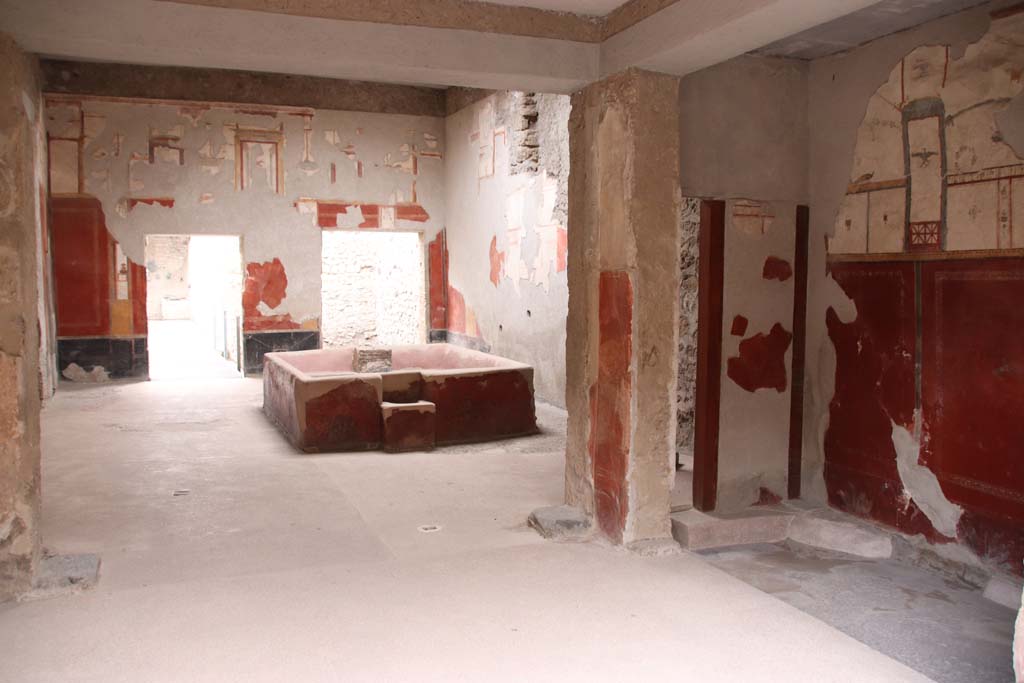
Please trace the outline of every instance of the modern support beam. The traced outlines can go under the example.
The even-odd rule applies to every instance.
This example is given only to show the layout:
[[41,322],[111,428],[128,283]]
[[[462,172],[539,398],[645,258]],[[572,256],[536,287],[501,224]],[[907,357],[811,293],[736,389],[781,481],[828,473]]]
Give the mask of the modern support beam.
[[689,0],[674,4],[607,39],[601,46],[600,71],[603,76],[633,67],[681,76],[732,58],[812,27],[874,4],[876,0],[707,0]]
[[573,96],[570,122],[569,255],[569,309],[567,327],[567,402],[569,417],[566,463],[566,502],[591,514],[597,528],[617,544],[669,537],[669,500],[675,444],[678,313],[680,191],[679,187],[678,78],[633,69],[588,86]]
[[9,32],[24,49],[54,58],[153,65],[231,69],[393,83],[570,93],[605,75],[632,68],[682,75],[725,60],[873,4],[876,0],[705,0],[631,2],[602,19],[452,0],[433,0],[427,5],[410,8],[407,3],[337,3],[324,0],[74,0],[0,0],[0,29]]
[[0,29],[12,34],[23,49],[50,57],[141,64],[236,69],[382,82],[561,92],[574,90],[597,78],[598,44],[451,29],[337,20],[144,0],[37,0],[0,0]]

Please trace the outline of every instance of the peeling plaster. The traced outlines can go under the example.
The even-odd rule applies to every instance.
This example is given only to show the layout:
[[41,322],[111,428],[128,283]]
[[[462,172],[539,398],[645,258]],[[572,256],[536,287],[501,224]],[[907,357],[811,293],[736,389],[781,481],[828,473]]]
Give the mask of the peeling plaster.
[[[48,95],[45,111],[50,136],[68,138],[67,155],[51,142],[53,192],[79,193],[77,141],[82,138],[83,190],[100,198],[110,232],[133,261],[143,262],[146,234],[241,234],[244,263],[260,264],[279,259],[292,277],[287,299],[273,310],[287,325],[290,318],[314,329],[321,314],[321,232],[316,213],[325,200],[350,206],[345,212],[355,219],[370,206],[380,207],[373,227],[421,231],[428,242],[444,225],[443,167],[444,133],[439,118],[279,107],[267,109],[230,105],[197,103],[191,106],[143,100],[108,100]],[[281,135],[281,145],[254,140],[242,160],[248,182],[243,190],[236,183],[236,149],[243,132],[268,136]],[[386,166],[385,159],[414,158],[416,173]],[[314,173],[310,163],[325,171],[333,164],[335,172]],[[342,217],[341,225],[352,225],[350,218]],[[159,198],[167,202],[138,203]]]
[[914,433],[892,421],[892,440],[896,453],[897,469],[907,496],[920,508],[938,532],[950,538],[956,538],[958,525],[963,509],[946,498],[934,473],[925,466],[919,464],[921,427],[919,415],[915,415]]

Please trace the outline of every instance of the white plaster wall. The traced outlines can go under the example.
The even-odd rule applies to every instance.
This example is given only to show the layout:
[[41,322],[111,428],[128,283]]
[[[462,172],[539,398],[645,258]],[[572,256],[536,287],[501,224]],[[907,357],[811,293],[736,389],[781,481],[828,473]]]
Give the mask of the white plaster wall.
[[[740,355],[739,343],[760,333],[767,335],[776,322],[792,333],[794,279],[766,280],[762,277],[764,261],[771,255],[794,264],[796,204],[789,202],[769,202],[764,204],[773,217],[763,232],[742,228],[733,217],[736,201],[728,201],[726,207],[723,307],[722,358],[718,479],[719,509],[741,508],[757,502],[761,486],[782,497],[786,495],[792,377],[792,342],[785,353],[786,389],[780,392],[773,388],[762,388],[750,393],[728,377],[728,359]],[[749,322],[744,336],[731,335],[731,328],[735,315],[743,315]]]
[[[464,295],[468,317],[473,315],[485,346],[492,352],[534,366],[535,393],[544,400],[559,406],[565,406],[565,350],[568,285],[565,270],[558,270],[557,238],[566,225],[568,162],[568,97],[538,94],[537,138],[540,146],[540,169],[538,174],[509,172],[515,126],[521,125],[515,114],[516,93],[496,93],[446,118],[446,168],[445,185],[450,285]],[[492,280],[491,242],[504,259],[497,271],[497,285]]]
[[[47,109],[47,127],[51,135],[77,137],[84,119],[84,191],[101,199],[109,229],[132,261],[144,263],[144,239],[146,234],[241,234],[244,263],[261,263],[280,258],[288,278],[286,297],[269,315],[288,314],[305,327],[317,328],[320,310],[321,229],[317,226],[315,212],[304,212],[306,198],[391,204],[416,199],[430,217],[426,222],[397,221],[396,228],[423,231],[429,240],[444,226],[444,126],[440,118],[317,110],[275,110],[243,105],[218,107],[94,100],[85,99],[80,105],[52,101]],[[256,186],[236,191],[233,127],[283,130],[284,192],[278,195],[265,185],[266,169],[256,169]],[[151,132],[179,134],[185,165],[159,155],[154,165],[148,162]],[[173,208],[140,204],[128,212],[129,197],[154,197],[174,198]],[[309,114],[311,158],[304,159],[304,114]],[[330,165],[335,164],[335,181],[331,182]]]
[[331,230],[323,232],[323,303],[322,336],[324,346],[367,346],[424,343],[426,339],[425,324],[425,282],[422,241],[418,233]]
[[[743,56],[684,77],[680,84],[680,163],[683,194],[727,201],[725,230],[721,394],[720,403],[718,509],[740,509],[757,501],[761,486],[785,497],[786,485],[792,379],[792,341],[785,354],[786,390],[764,389],[748,392],[728,377],[728,358],[739,355],[739,342],[763,332],[766,336],[776,322],[792,333],[794,278],[781,282],[762,278],[765,259],[772,255],[794,265],[796,204],[807,202],[808,167],[807,156],[807,63],[797,60]],[[733,217],[737,201],[743,201],[772,217],[763,230],[738,225]],[[743,337],[730,334],[735,315],[747,317],[749,324]]]
[[189,303],[188,272],[189,235],[149,235],[145,244],[145,265],[147,273],[147,318],[156,320],[177,319],[186,319],[190,317]]

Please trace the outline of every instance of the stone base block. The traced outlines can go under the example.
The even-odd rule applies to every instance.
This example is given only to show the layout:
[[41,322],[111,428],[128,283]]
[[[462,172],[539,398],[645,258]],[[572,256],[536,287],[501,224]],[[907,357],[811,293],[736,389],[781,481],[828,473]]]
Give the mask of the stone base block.
[[885,559],[892,556],[893,548],[891,537],[884,532],[854,523],[821,518],[812,514],[797,516],[789,527],[789,540],[803,545],[870,559]]
[[795,515],[786,512],[769,510],[752,511],[728,516],[714,516],[693,509],[671,514],[672,530],[673,536],[682,547],[689,550],[699,550],[738,545],[781,542],[787,538],[789,526]]
[[73,555],[47,555],[42,558],[31,591],[21,599],[30,600],[47,598],[76,593],[92,587],[99,581],[100,557],[95,554],[77,554]]
[[427,401],[417,401],[412,403],[395,403],[385,402],[381,404],[383,423],[383,446],[387,452],[396,452],[434,449],[435,441],[435,404]]
[[590,529],[590,522],[586,515],[579,509],[566,505],[541,508],[533,511],[528,518],[528,524],[538,532],[543,538],[562,540],[578,540],[588,537]]

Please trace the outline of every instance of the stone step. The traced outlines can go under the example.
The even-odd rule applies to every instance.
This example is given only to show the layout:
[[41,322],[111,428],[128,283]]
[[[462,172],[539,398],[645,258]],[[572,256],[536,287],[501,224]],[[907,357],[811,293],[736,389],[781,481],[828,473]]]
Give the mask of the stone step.
[[805,514],[795,518],[789,527],[788,536],[789,540],[803,545],[870,559],[884,559],[892,556],[893,548],[891,537],[886,533],[866,525],[850,521],[842,521],[824,518],[816,514]]
[[762,543],[776,543],[786,540],[790,524],[795,516],[792,512],[771,508],[760,510],[750,510],[731,515],[710,515],[694,509],[674,513],[670,516],[673,536],[682,547],[689,550],[702,550],[729,546]]

